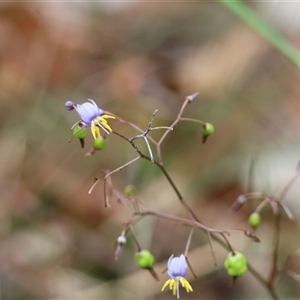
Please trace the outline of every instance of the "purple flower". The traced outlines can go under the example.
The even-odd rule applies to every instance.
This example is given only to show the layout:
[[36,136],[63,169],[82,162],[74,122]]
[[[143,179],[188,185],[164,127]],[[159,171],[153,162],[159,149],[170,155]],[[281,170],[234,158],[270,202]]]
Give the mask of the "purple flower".
[[184,277],[186,274],[187,269],[187,265],[186,260],[183,254],[181,254],[180,257],[175,257],[172,254],[168,261],[168,274],[171,278],[180,277]]
[[89,101],[82,104],[78,104],[76,105],[76,109],[81,119],[84,126],[90,126],[92,121],[103,114],[103,110],[101,110],[93,100],[89,99],[88,98]]
[[175,257],[172,254],[168,261],[168,275],[171,277],[165,283],[162,288],[162,292],[167,286],[173,291],[173,295],[177,295],[177,298],[180,298],[179,291],[179,286],[181,285],[188,293],[193,291],[193,289],[188,281],[184,278],[186,274],[187,268],[187,264],[185,256],[181,253],[180,257]]
[[107,134],[111,133],[112,130],[107,121],[107,119],[115,119],[115,117],[104,113],[104,111],[98,107],[94,100],[88,99],[89,102],[86,102],[82,104],[77,104],[71,101],[68,101],[65,103],[65,107],[67,110],[71,110],[75,108],[80,117],[80,121],[79,121],[71,128],[73,129],[78,123],[82,127],[91,127],[91,132],[95,140],[101,138],[100,127]]

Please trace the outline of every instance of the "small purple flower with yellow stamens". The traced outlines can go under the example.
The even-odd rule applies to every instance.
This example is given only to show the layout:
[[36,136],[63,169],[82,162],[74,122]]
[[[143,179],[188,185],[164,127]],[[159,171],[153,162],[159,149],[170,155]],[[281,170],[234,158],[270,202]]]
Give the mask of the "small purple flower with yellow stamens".
[[77,104],[71,101],[67,101],[65,104],[66,110],[71,110],[75,108],[80,117],[80,121],[75,124],[76,126],[79,122],[83,127],[90,127],[93,136],[95,140],[101,137],[100,128],[108,134],[112,132],[111,128],[108,124],[106,119],[113,119],[116,117],[109,115],[105,114],[103,110],[98,107],[94,100],[88,99],[89,102],[86,102],[82,104]]
[[188,293],[192,291],[194,291],[193,290],[189,282],[184,278],[186,274],[187,268],[187,263],[184,255],[182,254],[181,253],[180,257],[175,257],[172,254],[168,261],[168,267],[167,271],[170,278],[165,283],[162,288],[162,292],[168,285],[173,292],[173,295],[177,295],[177,298],[179,298],[179,289],[180,283],[184,289],[185,288]]

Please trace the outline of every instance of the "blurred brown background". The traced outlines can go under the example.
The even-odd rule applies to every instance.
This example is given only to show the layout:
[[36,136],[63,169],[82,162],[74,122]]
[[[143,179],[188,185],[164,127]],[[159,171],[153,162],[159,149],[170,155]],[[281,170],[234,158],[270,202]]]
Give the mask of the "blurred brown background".
[[[299,71],[269,44],[219,4],[211,2],[168,3],[68,2],[8,2],[0,4],[0,182],[1,191],[0,212],[0,292],[2,299],[171,299],[170,291],[161,293],[160,289],[167,276],[161,274],[171,253],[178,255],[183,253],[189,230],[151,217],[143,219],[135,228],[143,247],[150,249],[156,257],[161,282],[157,284],[147,271],[139,270],[134,261],[135,246],[130,237],[121,258],[115,263],[113,245],[129,215],[121,205],[113,200],[111,209],[104,209],[102,187],[98,186],[91,196],[87,194],[94,176],[101,176],[101,170],[115,168],[136,156],[135,151],[115,136],[110,136],[106,148],[88,159],[75,139],[69,144],[70,128],[78,119],[77,113],[65,111],[64,104],[69,99],[81,104],[89,98],[94,99],[99,106],[145,128],[153,111],[158,109],[154,125],[169,125],[174,120],[185,97],[199,91],[197,100],[188,106],[184,116],[196,118],[215,124],[215,133],[203,146],[200,125],[181,122],[162,145],[165,166],[193,209],[206,224],[217,229],[246,228],[248,216],[258,203],[252,202],[234,216],[227,210],[240,194],[254,190],[274,194],[292,177],[300,157],[300,98]],[[196,232],[192,243],[190,259],[198,278],[188,275],[195,292],[188,294],[181,292],[182,299],[260,299],[269,297],[249,272],[230,289],[230,280],[222,266],[226,252],[214,244],[219,266],[214,266],[205,234]],[[114,184],[122,191],[127,184],[135,184],[138,198],[152,208],[185,216],[172,189],[156,167],[147,162],[140,161],[113,176]],[[262,242],[256,245],[238,231],[233,231],[230,240],[237,250],[243,251],[253,265],[264,275],[268,274],[270,251],[272,244],[272,213],[268,208],[262,214],[264,222],[258,232]],[[253,8],[300,49],[299,3],[256,3]],[[296,225],[283,216],[282,259],[299,248],[299,231]],[[284,298],[297,296],[295,283],[283,276],[276,286]],[[298,217],[300,184],[296,184],[287,196],[287,203]],[[133,132],[113,121],[111,127],[128,136]],[[150,135],[158,139],[162,133],[157,131]]]

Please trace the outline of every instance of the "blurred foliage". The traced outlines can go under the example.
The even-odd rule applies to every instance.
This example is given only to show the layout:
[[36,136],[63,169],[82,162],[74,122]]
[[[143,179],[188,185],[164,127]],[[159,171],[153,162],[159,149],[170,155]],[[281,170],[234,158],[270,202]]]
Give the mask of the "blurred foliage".
[[[246,228],[248,217],[255,207],[254,202],[246,206],[234,216],[227,210],[240,194],[254,190],[274,194],[293,176],[299,157],[300,135],[299,70],[267,41],[246,25],[247,12],[241,21],[218,2],[191,2],[3,2],[0,6],[0,131],[0,181],[1,189],[0,216],[1,298],[6,299],[143,299],[170,299],[170,292],[160,293],[162,282],[156,283],[147,271],[139,270],[134,261],[135,246],[130,236],[120,259],[115,263],[113,246],[128,215],[115,199],[110,200],[113,207],[105,210],[101,183],[97,186],[91,195],[86,194],[93,183],[92,176],[100,176],[103,170],[113,170],[136,156],[136,152],[125,142],[111,135],[104,150],[91,157],[83,157],[92,141],[88,138],[86,149],[81,149],[78,140],[68,141],[72,135],[70,128],[78,119],[77,113],[64,110],[65,101],[70,100],[81,103],[91,97],[102,108],[145,128],[154,110],[159,109],[153,125],[170,125],[175,118],[186,96],[199,91],[199,98],[189,105],[184,115],[215,124],[215,132],[203,146],[200,124],[181,122],[167,138],[162,147],[165,165],[187,201],[205,224],[218,229]],[[251,275],[247,274],[232,286],[222,266],[227,253],[214,244],[218,264],[215,268],[205,234],[196,232],[189,259],[198,278],[188,275],[195,292],[181,295],[185,299],[216,299],[267,298],[268,294]],[[139,161],[111,177],[121,192],[127,184],[133,184],[137,191],[137,197],[150,207],[171,213],[184,215],[173,191],[159,170],[147,162]],[[146,218],[135,227],[141,243],[155,255],[160,278],[170,254],[180,255],[184,250],[189,229],[152,218]],[[272,226],[271,210],[262,211],[263,221],[258,233],[262,243],[254,244],[238,232],[232,232],[230,240],[264,276],[268,273]],[[296,5],[289,3],[281,4],[275,3],[249,3],[254,10],[269,20],[272,32],[281,32],[296,48],[300,46],[300,24],[295,21],[291,27],[285,28],[271,16],[278,13],[283,20],[299,19],[297,9],[283,10],[282,6]],[[284,256],[299,249],[299,227],[284,216],[282,223],[283,236],[280,251]],[[278,282],[278,289],[285,298],[297,296],[297,289],[292,280],[287,277]],[[298,199],[300,187],[298,182],[289,193],[287,203],[300,218]],[[127,126],[111,121],[113,129],[129,137],[137,133]],[[157,130],[150,135],[158,139],[163,134]]]

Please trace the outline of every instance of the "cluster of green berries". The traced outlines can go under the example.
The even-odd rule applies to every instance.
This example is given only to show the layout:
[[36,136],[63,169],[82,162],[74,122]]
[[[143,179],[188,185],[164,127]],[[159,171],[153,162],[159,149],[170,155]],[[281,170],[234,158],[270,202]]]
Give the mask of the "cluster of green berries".
[[229,253],[224,263],[224,265],[229,275],[235,277],[244,275],[244,274],[247,270],[247,261],[245,257],[242,253],[235,251]]
[[[73,135],[77,138],[81,140],[85,138],[87,134],[87,128],[82,126],[78,124],[73,129]],[[96,150],[102,150],[105,148],[106,144],[105,140],[104,140],[101,136],[95,139],[94,138],[93,148]]]

